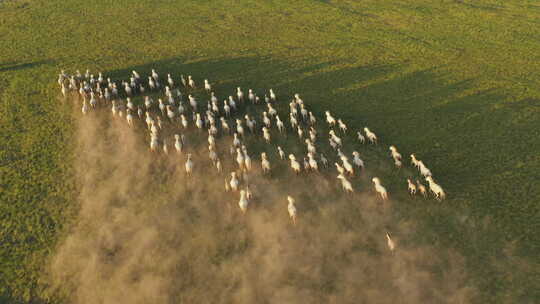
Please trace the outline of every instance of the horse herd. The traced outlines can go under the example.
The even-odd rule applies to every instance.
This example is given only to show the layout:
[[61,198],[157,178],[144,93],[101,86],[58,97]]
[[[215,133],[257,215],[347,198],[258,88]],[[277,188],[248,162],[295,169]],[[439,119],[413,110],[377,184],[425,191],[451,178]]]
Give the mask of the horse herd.
[[[237,168],[225,181],[225,190],[239,193],[238,205],[243,214],[247,212],[252,194],[248,184],[241,190],[240,179],[252,170],[253,162],[245,141],[248,136],[260,136],[263,144],[273,146],[273,138],[293,133],[298,138],[300,146],[305,146],[306,155],[298,157],[292,153],[286,154],[281,146],[272,147],[280,161],[288,161],[291,169],[296,174],[317,172],[331,169],[329,158],[321,151],[323,127],[314,113],[308,110],[307,104],[298,94],[294,94],[288,105],[288,113],[279,113],[277,109],[286,105],[271,88],[260,96],[250,89],[246,93],[238,86],[235,93],[219,101],[209,81],[204,79],[204,91],[199,90],[193,77],[181,75],[178,84],[169,73],[166,78],[161,78],[153,68],[147,79],[134,70],[127,80],[114,81],[100,73],[96,77],[87,70],[83,76],[78,70],[71,76],[62,71],[57,79],[63,96],[79,96],[82,101],[81,113],[85,114],[97,107],[110,106],[114,117],[125,118],[127,125],[132,126],[136,119],[144,122],[149,133],[149,147],[151,151],[169,154],[172,149],[181,154],[185,152],[187,143],[185,135],[176,133],[170,140],[161,134],[166,122],[187,133],[192,126],[208,135],[208,148],[209,158],[218,172],[222,174],[225,157],[219,155],[217,137],[227,138],[232,135],[228,149]],[[326,138],[335,155],[334,165],[343,190],[350,194],[355,192],[351,179],[365,168],[365,163],[356,149],[348,156],[343,151],[343,145],[380,144],[377,135],[367,127],[355,134],[354,141],[347,137],[348,127],[342,119],[336,119],[328,109],[324,114]],[[431,193],[438,201],[446,198],[443,188],[435,182],[430,169],[412,153],[409,162],[427,182],[427,187],[417,179],[406,178],[410,195],[420,194],[426,198]],[[388,199],[388,192],[379,177],[371,177],[373,187],[383,201]],[[267,152],[261,152],[259,161],[263,174],[271,173],[273,167]],[[288,213],[294,225],[297,221],[296,200],[288,194],[286,200]],[[389,145],[390,156],[396,169],[403,166],[402,156],[394,145]],[[185,168],[186,175],[190,176],[196,168],[193,153],[186,153]],[[265,108],[257,119],[241,111],[249,106],[261,106]],[[396,245],[386,232],[387,246],[393,251]],[[145,96],[138,105],[134,100],[137,96]],[[195,97],[196,92],[206,100],[202,102]],[[283,117],[288,117],[289,124],[285,125]],[[174,143],[169,147],[169,141]]]

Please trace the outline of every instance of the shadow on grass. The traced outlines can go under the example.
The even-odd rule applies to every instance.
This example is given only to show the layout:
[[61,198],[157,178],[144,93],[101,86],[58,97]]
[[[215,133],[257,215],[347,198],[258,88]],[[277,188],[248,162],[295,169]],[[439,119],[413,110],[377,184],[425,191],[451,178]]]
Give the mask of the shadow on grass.
[[[485,197],[485,190],[479,191],[475,185],[492,176],[508,170],[508,163],[520,157],[512,153],[515,147],[522,149],[521,155],[530,158],[535,142],[533,136],[519,142],[512,143],[516,135],[534,132],[534,125],[530,123],[535,101],[504,102],[507,98],[498,92],[492,91],[469,93],[475,86],[473,78],[451,83],[436,67],[412,72],[403,72],[406,67],[395,65],[383,65],[353,66],[337,61],[315,63],[310,65],[282,62],[269,57],[238,57],[184,62],[183,58],[175,58],[106,73],[112,77],[127,79],[133,69],[147,76],[154,67],[164,78],[169,71],[177,81],[180,74],[192,75],[200,86],[204,78],[208,78],[220,100],[234,94],[238,85],[245,91],[251,87],[261,97],[272,87],[278,95],[280,113],[287,113],[289,100],[294,93],[299,93],[310,109],[319,116],[328,109],[346,121],[352,134],[366,126],[376,131],[383,130],[378,134],[385,145],[396,144],[407,160],[410,153],[416,153],[430,166],[436,177],[446,188],[451,197],[470,205],[476,200],[483,200],[487,208],[494,196]],[[407,185],[396,179],[396,190],[405,193]],[[208,98],[206,93],[197,93],[205,103]],[[394,179],[393,175],[381,173],[383,178]],[[375,151],[386,154],[386,150],[379,146]]]
[[8,72],[21,70],[36,67],[45,64],[49,64],[55,62],[52,60],[43,60],[39,61],[26,63],[11,62],[5,63],[1,63],[0,66],[0,73],[3,72]]
[[476,4],[473,2],[469,3],[464,1],[465,0],[454,0],[454,3],[462,5],[468,8],[484,10],[489,11],[495,11],[504,9],[504,6],[500,5],[491,4],[490,6],[489,4],[483,5]]

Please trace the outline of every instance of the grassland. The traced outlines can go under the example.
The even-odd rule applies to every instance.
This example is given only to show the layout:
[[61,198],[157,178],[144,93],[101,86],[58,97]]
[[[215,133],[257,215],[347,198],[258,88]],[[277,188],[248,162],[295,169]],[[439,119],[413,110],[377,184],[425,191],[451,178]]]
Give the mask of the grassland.
[[161,71],[188,72],[198,79],[207,77],[225,89],[240,84],[244,87],[263,88],[274,87],[277,92],[298,92],[320,113],[329,107],[356,129],[368,124],[385,142],[396,144],[405,155],[414,152],[427,162],[448,193],[449,200],[442,204],[412,205],[400,209],[401,216],[418,219],[421,228],[415,240],[420,244],[432,244],[457,251],[465,257],[469,284],[481,290],[476,303],[533,303],[540,298],[540,237],[540,46],[540,6],[533,1],[338,1],[96,1],[65,1],[9,1],[0,3],[0,36],[3,42],[0,55],[0,299],[7,302],[36,301],[44,297],[40,278],[44,264],[72,219],[77,207],[73,199],[76,188],[72,179],[73,123],[70,105],[59,101],[56,80],[58,70],[91,69],[118,77],[133,69],[146,73],[153,67]]

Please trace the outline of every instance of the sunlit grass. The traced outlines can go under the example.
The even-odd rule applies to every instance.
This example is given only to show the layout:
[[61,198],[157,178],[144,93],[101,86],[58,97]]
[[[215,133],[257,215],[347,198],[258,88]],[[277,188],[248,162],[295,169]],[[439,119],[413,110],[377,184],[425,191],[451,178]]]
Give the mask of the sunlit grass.
[[[0,36],[3,42],[0,56],[0,294],[11,301],[17,299],[29,300],[43,297],[38,280],[44,263],[76,210],[71,168],[73,131],[71,105],[58,98],[56,76],[59,70],[90,69],[123,78],[132,68],[146,74],[153,66],[159,71],[193,75],[199,82],[206,77],[214,83],[220,95],[231,94],[237,85],[259,91],[272,87],[283,96],[301,93],[304,100],[319,114],[328,109],[346,120],[351,130],[368,126],[378,134],[384,143],[396,145],[404,156],[414,152],[425,161],[448,192],[448,202],[412,203],[397,207],[399,217],[418,219],[421,229],[416,237],[418,244],[433,243],[442,248],[453,248],[465,256],[470,285],[480,288],[479,303],[513,302],[527,303],[539,296],[540,282],[532,273],[538,267],[540,191],[540,133],[540,96],[538,72],[540,68],[540,9],[534,1],[402,1],[391,3],[376,1],[245,1],[226,3],[219,1],[144,1],[84,2],[70,1],[8,1],[0,4]],[[405,193],[407,183],[383,168],[382,173],[392,192]],[[516,273],[517,264],[532,265]],[[373,155],[389,152],[374,147]]]

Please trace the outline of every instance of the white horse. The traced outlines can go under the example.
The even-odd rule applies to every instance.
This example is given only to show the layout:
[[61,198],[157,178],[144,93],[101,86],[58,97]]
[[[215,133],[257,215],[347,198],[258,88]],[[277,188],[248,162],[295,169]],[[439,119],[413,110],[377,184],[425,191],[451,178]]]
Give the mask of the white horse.
[[288,204],[288,212],[291,219],[293,223],[293,225],[296,225],[297,217],[297,210],[295,205],[295,201],[291,196],[287,196]]
[[388,195],[386,190],[387,189],[383,187],[380,182],[380,179],[376,177],[372,178],[372,180],[374,184],[376,192],[378,192],[383,200],[387,200],[388,199]]

